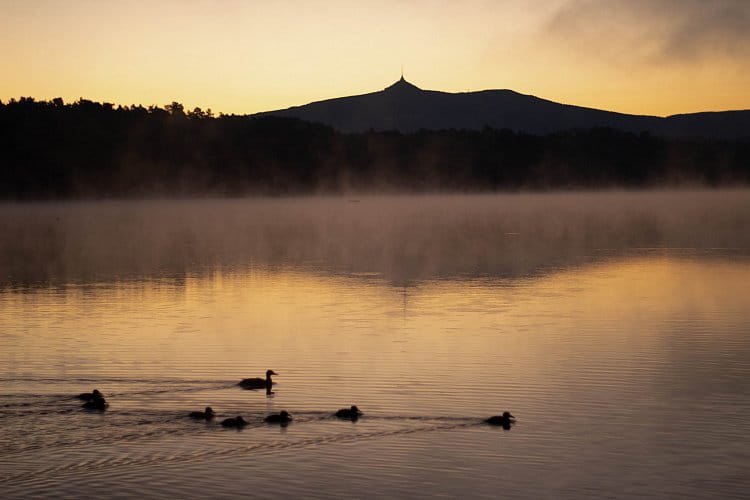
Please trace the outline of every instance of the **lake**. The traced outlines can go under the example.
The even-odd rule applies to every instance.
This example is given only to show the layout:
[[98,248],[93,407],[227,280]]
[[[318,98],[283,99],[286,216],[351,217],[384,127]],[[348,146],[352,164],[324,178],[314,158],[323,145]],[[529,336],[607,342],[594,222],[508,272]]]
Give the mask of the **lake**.
[[[323,198],[0,203],[0,494],[3,498],[89,496],[174,498],[232,497],[585,498],[742,498],[750,485],[750,190]],[[262,377],[268,368],[278,372],[273,395],[238,388],[241,377]],[[111,406],[104,412],[83,410],[75,395],[96,388],[102,390]],[[483,424],[483,419],[507,410],[518,418],[510,430]],[[287,409],[295,419],[286,428],[262,423],[264,415]],[[365,415],[355,422],[331,418],[334,411],[356,403]],[[220,415],[215,422],[193,421],[186,415],[209,405]],[[242,430],[224,428],[217,422],[240,414],[251,423]]]

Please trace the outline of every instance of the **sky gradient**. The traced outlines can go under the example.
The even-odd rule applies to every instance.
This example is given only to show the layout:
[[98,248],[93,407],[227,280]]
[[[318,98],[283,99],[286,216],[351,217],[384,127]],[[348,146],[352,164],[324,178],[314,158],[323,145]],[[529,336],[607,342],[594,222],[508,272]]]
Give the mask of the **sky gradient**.
[[409,0],[349,1],[207,1],[201,0],[121,1],[0,0],[0,100],[28,96],[44,100],[59,96],[70,102],[80,97],[119,104],[165,105],[173,100],[219,112],[244,114],[298,105],[317,100],[380,90],[399,78],[402,64],[406,78],[422,88],[455,92],[503,88],[566,103],[630,113],[663,115],[711,110],[750,109],[750,0],[474,0],[462,2]]

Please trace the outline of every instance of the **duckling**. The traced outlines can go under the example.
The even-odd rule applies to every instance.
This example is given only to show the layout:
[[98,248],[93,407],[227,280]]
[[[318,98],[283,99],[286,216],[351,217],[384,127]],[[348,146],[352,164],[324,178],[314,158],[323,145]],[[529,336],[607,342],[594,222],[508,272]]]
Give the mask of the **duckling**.
[[507,411],[500,416],[493,416],[489,418],[484,420],[484,422],[491,425],[495,425],[502,426],[505,428],[509,428],[511,424],[515,423],[515,417]]
[[343,408],[345,409],[339,409],[334,415],[340,419],[344,419],[357,420],[363,414],[356,405],[352,405],[349,409]]
[[265,417],[264,421],[267,423],[274,423],[285,424],[289,423],[292,419],[291,415],[287,411],[283,410],[278,414],[273,414]]
[[197,411],[191,412],[187,415],[191,418],[198,419],[210,420],[214,418],[215,414],[211,407],[206,407],[204,412]]
[[242,388],[250,390],[259,389],[265,389],[270,392],[270,390],[273,384],[271,377],[273,375],[277,375],[279,374],[270,369],[266,371],[266,378],[247,378],[242,380],[237,384]]
[[82,406],[82,408],[89,409],[104,410],[109,406],[104,397],[100,395],[86,402]]
[[103,399],[103,395],[98,389],[94,389],[92,392],[86,393],[82,393],[76,396],[76,398],[85,401],[89,401],[102,397]]
[[248,422],[244,420],[242,416],[238,416],[234,418],[228,418],[222,421],[221,424],[224,427],[228,427],[241,428],[248,424]]

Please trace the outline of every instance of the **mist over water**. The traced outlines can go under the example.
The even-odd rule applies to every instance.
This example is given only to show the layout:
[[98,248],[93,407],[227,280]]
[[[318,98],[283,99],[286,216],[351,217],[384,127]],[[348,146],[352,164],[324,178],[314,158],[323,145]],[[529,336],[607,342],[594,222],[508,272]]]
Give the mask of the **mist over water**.
[[[390,497],[563,498],[640,497],[743,498],[750,485],[745,469],[750,460],[750,336],[750,191],[622,192],[465,196],[122,201],[0,204],[0,474],[0,497],[78,497],[91,490],[127,498],[144,492],[155,498],[219,496]],[[185,418],[209,404],[223,418],[243,415],[251,424],[241,432]],[[97,387],[112,405],[105,413],[86,413],[71,396]],[[279,372],[272,396],[236,387],[240,378],[262,376],[267,368]],[[509,409],[519,420],[509,432],[482,424],[482,419]],[[296,419],[287,429],[265,425],[262,416],[288,409]],[[356,423],[330,418],[333,411],[356,403],[366,414]]]
[[290,266],[340,273],[376,273],[399,285],[411,280],[473,276],[521,276],[546,269],[571,265],[613,253],[649,248],[682,248],[696,250],[747,248],[750,244],[750,197],[747,190],[726,191],[668,192],[621,192],[552,194],[419,196],[344,198],[298,198],[211,200],[33,203],[0,205],[0,284],[59,283],[133,278],[176,277],[280,266]]

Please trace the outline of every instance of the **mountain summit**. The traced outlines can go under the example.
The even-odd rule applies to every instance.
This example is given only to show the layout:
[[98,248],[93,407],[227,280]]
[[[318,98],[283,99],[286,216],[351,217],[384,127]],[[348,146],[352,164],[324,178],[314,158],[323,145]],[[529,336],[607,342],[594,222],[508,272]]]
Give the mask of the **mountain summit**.
[[609,127],[636,133],[644,131],[660,135],[677,136],[698,136],[720,138],[750,137],[750,110],[686,114],[667,117],[625,114],[559,103],[507,90],[488,90],[472,92],[452,93],[421,89],[401,76],[399,80],[380,91],[354,96],[335,98],[280,110],[261,113],[253,116],[278,116],[298,118],[307,121],[326,124],[342,132],[362,132],[366,130],[412,132],[422,129],[430,130],[455,129],[479,130],[488,127],[538,134],[544,134],[579,128]]
[[420,92],[423,90],[411,83],[405,80],[403,74],[398,81],[384,89],[383,92],[398,93],[404,94],[409,93]]

